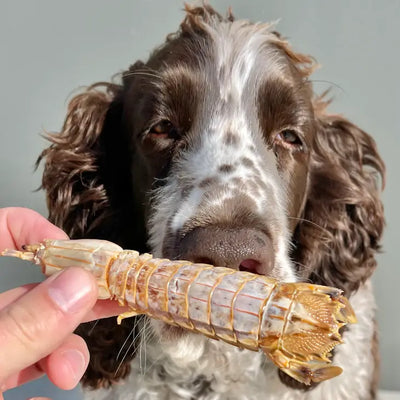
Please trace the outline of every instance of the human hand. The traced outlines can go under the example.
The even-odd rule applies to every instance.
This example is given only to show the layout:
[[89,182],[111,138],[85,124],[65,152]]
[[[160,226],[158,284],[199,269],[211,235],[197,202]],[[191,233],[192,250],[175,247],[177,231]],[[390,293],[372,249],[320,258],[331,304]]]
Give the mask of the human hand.
[[[115,302],[107,300],[97,300],[97,286],[94,278],[85,270],[73,267],[52,276],[40,284],[25,285],[0,294],[0,400],[3,400],[2,392],[37,378],[45,373],[53,383],[62,389],[71,389],[76,386],[86,369],[89,359],[89,352],[83,339],[72,332],[80,323],[119,314],[126,311]],[[0,208],[0,251],[6,248],[20,249],[23,244],[37,243],[46,238],[57,239],[66,239],[67,235],[36,212],[22,208]]]

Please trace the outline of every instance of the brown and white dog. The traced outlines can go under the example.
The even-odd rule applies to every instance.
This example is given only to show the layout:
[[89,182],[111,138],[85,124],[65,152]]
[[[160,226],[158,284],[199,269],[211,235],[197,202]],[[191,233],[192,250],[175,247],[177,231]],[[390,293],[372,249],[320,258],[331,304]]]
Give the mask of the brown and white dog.
[[92,360],[82,383],[99,390],[86,394],[90,399],[200,399],[205,400],[244,399],[370,399],[375,397],[378,367],[373,295],[369,279],[375,268],[375,258],[384,225],[383,210],[379,197],[379,175],[384,179],[384,165],[370,136],[346,119],[325,113],[327,102],[314,96],[309,76],[313,68],[312,58],[295,52],[269,25],[222,17],[209,6],[186,8],[187,14],[179,30],[151,55],[147,63],[137,62],[122,74],[121,83],[101,83],[94,85],[71,101],[62,133],[51,137],[52,145],[40,156],[46,160],[43,182],[47,194],[51,220],[66,230],[74,238],[87,237],[109,239],[126,248],[152,252],[155,256],[203,261],[271,276],[286,281],[302,280],[341,288],[350,299],[359,321],[344,332],[345,343],[334,352],[334,363],[343,367],[343,375],[307,388],[280,372],[260,354],[237,348],[143,318],[127,320],[119,327],[113,319],[82,326],[79,330],[88,342]]

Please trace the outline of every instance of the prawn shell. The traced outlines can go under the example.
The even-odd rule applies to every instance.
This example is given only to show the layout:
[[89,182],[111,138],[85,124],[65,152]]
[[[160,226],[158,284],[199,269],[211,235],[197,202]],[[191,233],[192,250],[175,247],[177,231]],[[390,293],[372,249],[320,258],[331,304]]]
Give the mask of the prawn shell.
[[355,314],[349,302],[338,289],[305,283],[282,283],[268,277],[210,265],[163,259],[155,259],[149,254],[143,254],[130,250],[123,250],[117,245],[110,242],[91,239],[73,240],[47,240],[39,244],[25,246],[24,251],[6,250],[0,254],[21,258],[42,266],[43,272],[48,275],[70,266],[81,267],[91,272],[96,278],[99,288],[99,298],[114,298],[122,305],[127,305],[131,310],[120,315],[118,320],[139,314],[144,314],[173,325],[245,348],[256,351],[260,349],[284,372],[301,382],[308,384],[331,378],[341,373],[341,367],[329,365],[332,348],[343,342],[339,331],[345,324],[356,322]]

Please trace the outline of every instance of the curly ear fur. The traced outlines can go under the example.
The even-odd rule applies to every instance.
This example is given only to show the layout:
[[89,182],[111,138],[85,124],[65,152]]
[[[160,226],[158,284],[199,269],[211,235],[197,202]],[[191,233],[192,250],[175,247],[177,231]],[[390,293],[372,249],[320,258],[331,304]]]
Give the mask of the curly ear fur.
[[[42,188],[46,190],[49,213],[49,219],[68,233],[71,238],[95,238],[111,240],[126,248],[133,248],[143,252],[146,251],[143,217],[139,215],[140,207],[134,207],[132,180],[130,172],[131,158],[128,139],[124,137],[122,126],[122,86],[109,83],[97,83],[71,100],[61,133],[48,135],[51,145],[43,151],[37,162],[45,161]],[[117,325],[115,317],[81,325],[76,331],[88,342],[91,355],[90,364],[83,378],[83,383],[92,387],[106,387],[127,375],[130,369],[129,364],[135,354],[136,346],[123,353],[123,362],[115,361],[115,356],[123,347],[126,338],[131,334],[136,338],[137,322],[134,318],[123,321],[123,325]]]
[[[42,187],[47,193],[47,203],[49,211],[49,218],[57,225],[61,227],[72,237],[82,237],[92,229],[94,221],[98,222],[107,218],[106,211],[109,205],[103,182],[99,181],[99,161],[100,149],[98,140],[111,102],[118,89],[116,85],[98,83],[90,87],[83,93],[76,96],[70,101],[66,118],[61,133],[46,135],[52,145],[43,151],[37,162],[46,159],[42,183]],[[106,92],[99,90],[101,85],[105,88]]]
[[312,153],[310,187],[302,222],[298,225],[294,236],[295,246],[293,257],[299,268],[300,275],[304,278],[309,278],[312,282],[341,288],[348,296],[371,276],[376,266],[375,254],[380,248],[379,243],[384,225],[383,207],[379,197],[380,191],[378,182],[379,174],[384,184],[385,166],[377,151],[375,142],[368,134],[341,116],[325,114],[321,103],[316,105],[317,131]]

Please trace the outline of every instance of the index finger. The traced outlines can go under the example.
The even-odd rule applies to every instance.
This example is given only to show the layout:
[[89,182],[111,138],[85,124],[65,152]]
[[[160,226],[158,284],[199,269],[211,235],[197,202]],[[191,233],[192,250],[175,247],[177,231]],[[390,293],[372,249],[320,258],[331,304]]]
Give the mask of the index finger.
[[25,244],[30,244],[39,242],[46,238],[59,239],[68,239],[67,234],[51,223],[45,218],[38,213],[30,209],[17,207],[6,208],[0,209],[0,251],[6,248],[20,249]]
[[[88,322],[93,321],[99,319],[107,318],[120,315],[126,312],[131,311],[129,307],[120,305],[117,300],[98,300],[94,306],[85,316],[82,322]],[[117,324],[117,319],[116,322]]]
[[[106,318],[119,315],[130,310],[128,306],[124,306],[119,304],[116,300],[105,299],[103,300],[97,300],[97,301],[93,308],[89,310],[82,320],[82,322],[88,322],[99,319]],[[12,289],[0,294],[0,310],[4,308],[21,297],[39,284],[35,283],[25,285]]]

